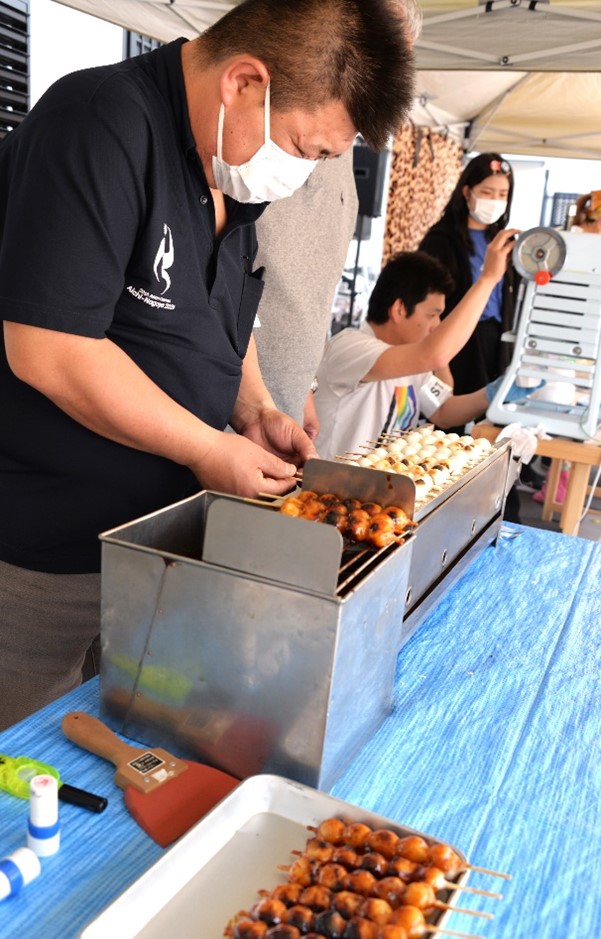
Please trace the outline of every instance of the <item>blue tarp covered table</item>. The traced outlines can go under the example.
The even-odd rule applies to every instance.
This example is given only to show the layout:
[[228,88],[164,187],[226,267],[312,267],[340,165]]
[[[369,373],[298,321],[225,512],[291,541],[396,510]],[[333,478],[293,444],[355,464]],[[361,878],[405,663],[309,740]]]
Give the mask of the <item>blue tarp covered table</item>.
[[[473,873],[469,884],[503,892],[504,900],[482,899],[473,907],[496,914],[490,923],[453,913],[450,929],[482,934],[489,939],[562,939],[601,936],[601,688],[601,544],[531,528],[504,526],[498,545],[484,550],[399,654],[393,712],[332,789],[333,795],[455,844],[475,864],[512,874],[510,883]],[[95,679],[0,735],[0,753],[37,758],[58,767],[64,782],[108,796],[109,807],[101,816],[61,803],[62,846],[59,855],[42,861],[42,875],[18,895],[0,904],[0,937],[43,935],[45,939],[71,939],[164,853],[127,814],[110,765],[70,744],[60,733],[60,720],[68,710],[83,710],[98,715],[99,689]],[[27,803],[0,792],[0,854],[4,856],[25,843]]]

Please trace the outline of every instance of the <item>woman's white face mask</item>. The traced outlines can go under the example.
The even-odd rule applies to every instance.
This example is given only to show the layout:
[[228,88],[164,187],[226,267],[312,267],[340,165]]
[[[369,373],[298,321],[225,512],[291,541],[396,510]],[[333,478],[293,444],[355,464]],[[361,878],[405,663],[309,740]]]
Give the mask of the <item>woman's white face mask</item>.
[[290,196],[305,183],[318,161],[304,159],[288,153],[279,147],[270,137],[270,87],[268,83],[265,100],[265,142],[247,162],[236,166],[228,164],[222,158],[223,129],[225,108],[222,102],[219,113],[217,139],[217,155],[212,158],[213,175],[217,188],[225,194],[242,203],[257,203],[270,202]]
[[468,202],[469,213],[473,219],[481,224],[487,225],[491,225],[498,221],[504,214],[507,208],[507,201],[491,199],[475,198],[471,207]]

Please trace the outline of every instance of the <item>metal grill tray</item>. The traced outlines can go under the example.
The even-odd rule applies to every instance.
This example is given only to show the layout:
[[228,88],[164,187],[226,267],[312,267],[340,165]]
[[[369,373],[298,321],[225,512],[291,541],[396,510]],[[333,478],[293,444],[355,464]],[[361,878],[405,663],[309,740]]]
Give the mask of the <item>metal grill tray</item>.
[[[313,789],[277,776],[261,775],[248,778],[174,845],[162,858],[84,929],[79,939],[163,939],[170,935],[182,939],[222,939],[225,926],[238,911],[248,909],[258,899],[257,890],[271,889],[286,879],[276,868],[293,860],[291,849],[302,850],[310,834],[306,826],[317,825],[326,818],[336,816],[350,822],[363,822],[377,828],[391,828],[401,836],[419,834],[430,843],[437,843],[437,839]],[[452,912],[442,911],[430,920],[443,927]],[[456,891],[439,894],[447,902],[453,905]],[[458,885],[465,883],[469,875],[465,871],[457,880]],[[465,856],[451,845],[464,862]]]

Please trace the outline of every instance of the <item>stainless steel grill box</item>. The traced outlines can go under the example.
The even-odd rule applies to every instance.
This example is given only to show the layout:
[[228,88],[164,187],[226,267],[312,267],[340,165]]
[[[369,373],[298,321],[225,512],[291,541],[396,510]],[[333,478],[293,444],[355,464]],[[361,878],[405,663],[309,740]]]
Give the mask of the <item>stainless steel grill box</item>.
[[303,488],[402,506],[419,524],[403,543],[380,550],[343,550],[343,539],[334,527],[292,518],[245,500],[206,491],[102,535],[102,638],[101,707],[106,721],[128,736],[216,766],[242,779],[257,773],[274,773],[320,789],[329,789],[390,712],[397,653],[435,602],[478,552],[495,538],[500,524],[510,464],[510,448],[505,444],[428,504],[415,511],[415,485],[406,476],[315,460],[305,466]]
[[423,620],[459,578],[482,550],[496,540],[501,524],[507,493],[515,481],[519,470],[519,463],[512,455],[511,443],[506,440],[493,448],[484,459],[473,466],[449,487],[416,509],[413,517],[418,524],[413,552],[401,640],[401,647],[410,638]]
[[[241,778],[260,772],[279,774],[318,788],[329,788],[390,711],[397,650],[399,646],[413,540],[368,555],[368,564],[356,575],[342,557],[343,540],[336,528],[291,518],[232,497],[203,491],[197,496],[102,535],[102,654],[101,697],[103,712],[112,725],[135,739],[148,740],[213,764]],[[380,474],[370,473],[372,487]]]

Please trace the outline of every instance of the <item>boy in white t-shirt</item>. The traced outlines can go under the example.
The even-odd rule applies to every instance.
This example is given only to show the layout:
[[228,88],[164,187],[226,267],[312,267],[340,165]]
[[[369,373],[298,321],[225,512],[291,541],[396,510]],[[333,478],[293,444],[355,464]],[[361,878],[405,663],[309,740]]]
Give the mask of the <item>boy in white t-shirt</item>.
[[[480,276],[453,311],[441,322],[446,296],[453,288],[452,278],[440,262],[423,252],[403,252],[391,260],[381,272],[370,298],[366,322],[358,329],[347,328],[329,341],[318,369],[315,402],[321,427],[316,446],[321,457],[327,459],[355,450],[368,440],[376,440],[380,434],[406,430],[418,423],[420,414],[442,428],[463,424],[484,414],[497,389],[500,379],[470,394],[454,396],[451,387],[432,373],[445,368],[469,338],[494,287],[504,274],[516,229],[500,231],[489,244]],[[523,389],[513,387],[506,399],[515,400],[525,396]]]

